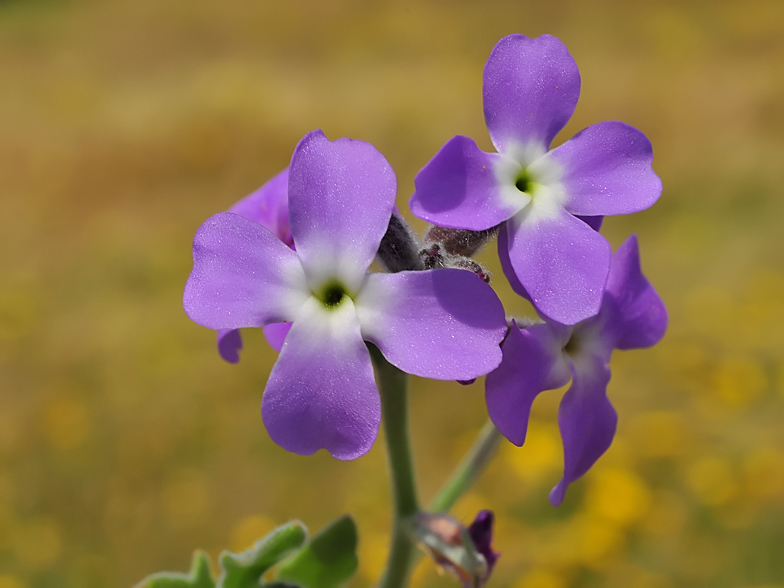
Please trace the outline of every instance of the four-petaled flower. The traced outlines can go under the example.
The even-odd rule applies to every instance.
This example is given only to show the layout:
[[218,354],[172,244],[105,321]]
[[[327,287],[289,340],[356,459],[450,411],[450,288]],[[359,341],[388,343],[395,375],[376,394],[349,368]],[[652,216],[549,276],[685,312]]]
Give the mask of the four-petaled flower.
[[507,36],[495,46],[484,69],[484,113],[491,140],[498,153],[484,153],[470,137],[453,137],[417,175],[410,207],[414,215],[440,226],[480,231],[502,224],[497,242],[504,270],[517,293],[530,299],[541,313],[556,322],[573,325],[598,313],[608,273],[611,250],[607,241],[593,229],[604,215],[632,213],[650,207],[661,194],[661,181],[651,168],[652,148],[644,134],[622,122],[610,121],[590,126],[557,148],[547,152],[555,135],[565,126],[574,111],[580,91],[580,76],[575,62],[560,39],[547,35],[532,39],[519,34]]
[[476,275],[465,270],[440,269],[389,274],[367,273],[389,224],[396,192],[396,178],[386,159],[370,144],[343,138],[330,143],[320,130],[306,134],[295,150],[288,173],[289,219],[295,251],[264,227],[238,214],[220,213],[207,220],[197,232],[193,247],[194,267],[185,288],[184,308],[193,321],[213,329],[257,327],[279,322],[293,323],[263,392],[262,417],[272,439],[286,449],[299,454],[311,454],[323,447],[338,459],[353,459],[367,452],[376,438],[380,420],[380,402],[366,341],[376,345],[389,362],[405,372],[427,378],[467,380],[492,371],[501,361],[500,343],[506,329],[503,307],[492,289]]
[[490,417],[501,432],[514,444],[520,446],[524,444],[532,402],[540,392],[561,387],[571,379],[572,384],[561,401],[558,418],[564,449],[564,476],[550,493],[550,501],[555,505],[560,504],[570,483],[581,477],[610,446],[616,430],[617,416],[606,395],[606,388],[610,378],[609,361],[614,349],[630,349],[650,347],[661,339],[667,327],[667,314],[663,303],[641,271],[636,236],[632,235],[614,254],[599,314],[574,326],[567,326],[548,321],[521,329],[513,322],[503,345],[503,358],[501,366],[486,377],[486,400]]

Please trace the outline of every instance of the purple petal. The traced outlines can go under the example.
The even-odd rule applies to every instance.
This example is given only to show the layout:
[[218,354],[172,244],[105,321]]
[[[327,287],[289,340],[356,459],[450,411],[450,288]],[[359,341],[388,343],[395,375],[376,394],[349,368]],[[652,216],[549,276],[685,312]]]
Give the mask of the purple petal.
[[500,228],[497,239],[499,261],[505,276],[509,284],[515,293],[530,301],[531,297],[524,288],[515,274],[509,255],[509,232],[507,228],[507,224],[503,224]]
[[606,395],[606,388],[610,378],[609,366],[603,358],[596,356],[584,358],[582,362],[572,364],[573,380],[572,385],[565,395],[560,405],[558,418],[564,449],[564,476],[549,494],[550,502],[556,507],[562,502],[568,486],[583,475],[611,445],[617,426],[617,415]]
[[288,206],[288,182],[289,172],[287,168],[280,172],[258,189],[233,205],[228,211],[242,216],[260,224],[272,232],[281,240],[289,246],[293,244],[289,225]]
[[507,329],[503,307],[493,289],[472,272],[454,269],[436,269],[424,271],[369,275],[356,302],[364,339],[375,344],[390,363],[405,372],[422,377],[446,380],[468,380],[487,373],[497,367],[501,360],[500,344]]
[[186,284],[183,301],[185,311],[194,322],[213,329],[235,329],[243,327],[259,327],[272,322],[291,320],[309,295],[305,282],[305,277],[296,254],[269,231],[258,224],[238,215],[230,213],[219,213],[210,218],[199,228],[194,239],[193,252],[194,266]]
[[292,158],[289,179],[289,208],[291,228],[296,246],[312,288],[318,288],[326,281],[339,279],[350,292],[357,290],[375,256],[392,214],[396,191],[396,177],[384,156],[368,143],[344,138],[331,142],[318,130],[307,134],[299,143]]
[[278,352],[280,352],[286,337],[291,327],[292,323],[273,323],[265,326],[263,329],[264,336],[270,346]]
[[541,314],[557,322],[568,325],[573,325],[598,313],[609,269],[611,249],[607,241],[584,222],[560,209],[553,211],[554,216],[534,218],[517,216],[506,224],[507,231],[508,261],[522,287]]
[[603,223],[604,216],[576,216],[581,220],[587,224],[593,229],[598,232],[599,232]]
[[485,386],[485,395],[489,416],[501,433],[515,445],[522,446],[525,441],[532,402],[540,392],[565,385],[571,376],[568,366],[562,352],[562,341],[548,324],[537,324],[522,330],[513,322],[508,334],[502,346],[503,358],[499,368],[487,375]]
[[513,194],[516,190],[510,182],[513,193],[504,190],[496,175],[496,167],[504,161],[503,155],[483,153],[471,138],[456,135],[442,147],[429,163],[415,177],[415,191],[409,202],[412,213],[418,217],[443,227],[482,230],[495,226],[506,220],[527,204],[530,198],[522,193]]
[[492,51],[484,70],[484,106],[485,118],[493,143],[502,154],[517,144],[541,146],[542,151],[546,151],[555,136],[564,126],[573,114],[580,92],[580,77],[577,65],[564,44],[553,36],[545,35],[532,39],[516,33],[501,39]]
[[229,363],[238,363],[240,358],[239,352],[243,347],[242,338],[238,329],[219,329],[217,337],[217,344],[220,356]]
[[262,403],[263,420],[271,438],[284,449],[302,455],[309,455],[324,447],[335,458],[346,460],[358,458],[369,450],[377,436],[380,420],[380,398],[375,382],[369,353],[362,339],[354,305],[347,296],[337,308],[330,310],[314,299],[309,300],[292,326],[268,380]]
[[632,234],[613,255],[607,285],[607,291],[615,301],[616,317],[614,327],[617,331],[618,340],[614,343],[617,349],[629,349],[650,347],[661,339],[666,331],[668,320],[667,312],[663,302],[649,282],[642,273],[640,265],[637,236]]
[[607,121],[589,127],[543,157],[559,162],[563,169],[561,181],[568,197],[563,206],[570,212],[577,215],[609,215],[633,213],[650,207],[660,196],[663,184],[651,167],[653,156],[650,141],[637,129],[618,121]]

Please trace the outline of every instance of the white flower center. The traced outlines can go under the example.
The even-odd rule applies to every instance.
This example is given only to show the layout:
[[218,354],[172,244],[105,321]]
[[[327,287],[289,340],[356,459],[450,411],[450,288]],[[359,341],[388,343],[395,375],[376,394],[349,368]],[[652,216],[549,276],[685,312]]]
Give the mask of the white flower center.
[[562,167],[554,158],[546,157],[546,151],[541,144],[532,143],[527,145],[517,144],[511,145],[497,162],[494,171],[501,190],[501,198],[512,207],[520,209],[514,218],[518,224],[536,223],[542,220],[558,217],[566,199],[566,192],[561,180],[563,173]]

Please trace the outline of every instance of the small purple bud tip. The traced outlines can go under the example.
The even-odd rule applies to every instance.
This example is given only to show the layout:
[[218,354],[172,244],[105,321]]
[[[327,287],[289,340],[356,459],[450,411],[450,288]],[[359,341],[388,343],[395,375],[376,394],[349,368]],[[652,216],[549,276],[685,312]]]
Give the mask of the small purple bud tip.
[[488,566],[487,574],[485,580],[489,576],[500,554],[494,551],[491,546],[494,520],[494,513],[489,510],[482,510],[477,515],[474,520],[468,528],[468,533],[472,540],[477,551],[484,556]]

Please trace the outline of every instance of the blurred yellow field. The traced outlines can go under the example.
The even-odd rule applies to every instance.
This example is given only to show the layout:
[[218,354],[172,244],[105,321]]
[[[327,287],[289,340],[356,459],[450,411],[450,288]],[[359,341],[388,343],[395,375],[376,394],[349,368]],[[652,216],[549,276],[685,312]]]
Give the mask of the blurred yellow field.
[[[265,382],[276,357],[259,332],[244,331],[245,349],[237,366],[220,360],[213,332],[191,322],[182,311],[182,291],[191,266],[192,235],[204,220],[252,191],[287,165],[297,141],[310,129],[371,142],[388,158],[398,176],[398,206],[419,231],[426,225],[407,212],[415,174],[452,135],[464,134],[491,149],[482,113],[482,67],[497,39],[510,33],[553,34],[565,42],[580,68],[583,89],[577,111],[555,143],[600,120],[622,120],[642,130],[651,140],[664,191],[659,203],[639,215],[608,217],[602,230],[615,248],[633,231],[639,235],[643,268],[669,308],[670,327],[662,343],[650,350],[615,353],[608,393],[619,414],[619,432],[611,449],[555,509],[546,500],[563,467],[556,420],[559,392],[544,393],[534,406],[529,440],[522,449],[505,442],[486,474],[453,511],[466,524],[484,507],[497,512],[496,548],[502,555],[489,586],[516,588],[783,588],[784,584],[784,50],[784,4],[779,0],[535,2],[414,0],[252,1],[0,0],[0,588],[126,587],[161,569],[187,570],[193,550],[243,549],[276,526],[296,517],[314,531],[348,511],[358,522],[360,567],[351,586],[372,586],[384,566],[390,522],[388,477],[383,442],[357,461],[339,462],[323,452],[307,458],[288,453],[270,441],[258,411]],[[487,418],[482,380],[470,386],[413,379],[410,399],[417,466],[424,501],[435,492]],[[531,315],[532,309],[509,289],[491,244],[482,254],[509,315]],[[422,588],[459,585],[423,560],[413,579]]]

